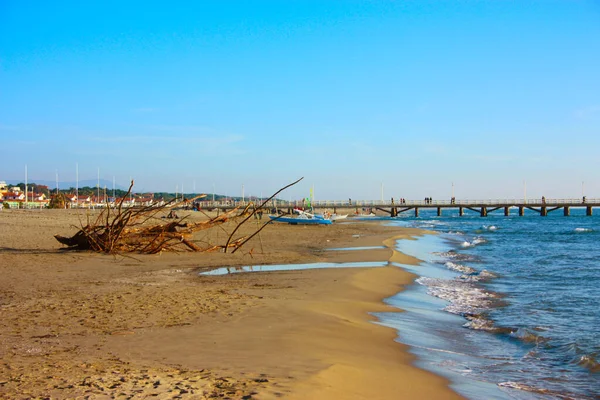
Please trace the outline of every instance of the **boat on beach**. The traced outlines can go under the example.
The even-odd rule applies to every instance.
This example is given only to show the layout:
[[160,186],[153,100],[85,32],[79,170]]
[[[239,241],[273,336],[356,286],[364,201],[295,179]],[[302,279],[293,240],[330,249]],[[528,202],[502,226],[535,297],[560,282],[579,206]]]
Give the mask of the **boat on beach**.
[[320,218],[308,213],[302,213],[295,217],[279,216],[273,215],[269,215],[269,218],[274,222],[279,222],[293,224],[293,225],[300,224],[326,225],[331,225],[332,223],[331,219]]
[[330,214],[326,213],[328,214],[315,214],[315,217],[318,218],[327,219],[332,221],[333,222],[337,221],[338,220],[346,219],[348,216],[348,214]]

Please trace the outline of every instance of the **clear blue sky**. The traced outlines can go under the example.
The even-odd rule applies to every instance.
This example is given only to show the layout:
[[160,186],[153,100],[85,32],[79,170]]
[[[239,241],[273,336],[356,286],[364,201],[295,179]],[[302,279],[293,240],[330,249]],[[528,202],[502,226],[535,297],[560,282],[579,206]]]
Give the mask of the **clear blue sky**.
[[96,179],[98,167],[102,178],[125,186],[130,176],[136,179],[136,190],[173,192],[179,190],[240,195],[267,195],[303,175],[306,179],[282,197],[306,197],[314,184],[316,199],[380,199],[382,183],[385,198],[450,198],[453,181],[457,198],[522,198],[526,182],[528,197],[580,197],[584,187],[587,197],[600,197],[600,1],[530,1],[192,1],[188,2],[116,1],[36,1],[0,0],[0,180],[24,179],[26,164],[30,181],[48,180],[75,181],[75,164],[79,165],[79,179]]

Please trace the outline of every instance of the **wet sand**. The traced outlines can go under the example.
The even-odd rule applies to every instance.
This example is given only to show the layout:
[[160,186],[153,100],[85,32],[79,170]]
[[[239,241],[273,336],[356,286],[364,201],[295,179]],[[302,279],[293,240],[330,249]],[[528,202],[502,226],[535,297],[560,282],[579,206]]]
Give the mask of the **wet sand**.
[[[407,398],[450,399],[460,397],[448,388],[446,380],[412,366],[414,359],[401,344],[395,342],[396,332],[373,322],[370,312],[399,310],[385,306],[382,300],[413,281],[412,275],[396,267],[329,269],[246,273],[212,276],[197,274],[215,267],[320,262],[387,261],[410,263],[417,261],[392,251],[393,236],[423,234],[416,230],[384,226],[376,222],[338,223],[331,226],[295,226],[273,223],[236,253],[166,253],[150,256],[117,257],[81,252],[64,252],[53,234],[72,235],[87,215],[69,210],[0,210],[0,345],[0,398],[175,398],[194,399],[217,398],[246,399],[374,399]],[[195,239],[215,244],[224,242],[233,225],[199,233]],[[380,248],[358,251],[324,251],[325,248],[384,246]],[[256,229],[258,221],[253,221],[239,232],[246,235]],[[189,213],[190,220],[202,218],[201,213]]]

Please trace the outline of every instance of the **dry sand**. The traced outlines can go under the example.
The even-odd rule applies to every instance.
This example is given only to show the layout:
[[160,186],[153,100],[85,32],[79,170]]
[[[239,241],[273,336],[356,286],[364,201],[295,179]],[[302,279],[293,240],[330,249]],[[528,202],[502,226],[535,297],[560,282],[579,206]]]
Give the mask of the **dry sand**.
[[[394,341],[396,331],[374,323],[370,312],[384,311],[401,312],[383,305],[382,299],[397,292],[415,277],[397,267],[329,269],[206,276],[197,273],[219,266],[358,261],[395,261],[413,263],[417,261],[391,250],[393,236],[423,234],[416,230],[384,226],[376,222],[338,223],[331,226],[295,226],[273,223],[236,253],[183,253],[125,258],[81,252],[64,252],[53,234],[72,235],[92,211],[52,210],[2,210],[0,220],[0,397],[13,399],[42,398],[64,399],[155,398],[203,399],[208,398],[255,399],[380,399],[403,398],[451,399],[460,397],[448,388],[446,380],[415,367],[406,347]],[[199,233],[197,239],[222,244],[233,226]],[[324,247],[383,246],[379,249],[360,251],[323,251]],[[257,226],[253,221],[242,234],[252,232]],[[190,219],[202,218],[201,213],[189,213]]]

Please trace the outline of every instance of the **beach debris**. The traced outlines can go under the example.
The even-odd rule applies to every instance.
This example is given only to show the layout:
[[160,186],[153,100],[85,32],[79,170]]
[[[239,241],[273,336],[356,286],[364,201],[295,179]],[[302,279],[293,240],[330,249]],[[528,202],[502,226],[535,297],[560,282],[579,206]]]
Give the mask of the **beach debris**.
[[[163,204],[152,204],[147,206],[123,208],[123,202],[131,193],[134,184],[132,180],[126,195],[122,197],[114,209],[107,205],[93,222],[88,221],[71,237],[53,235],[57,241],[73,250],[87,250],[110,254],[132,253],[147,254],[155,254],[165,251],[182,251],[203,252],[220,251],[225,252],[229,249],[237,250],[268,225],[271,221],[266,222],[250,235],[235,237],[240,227],[258,213],[262,213],[266,204],[278,194],[304,178],[300,179],[282,188],[258,205],[251,202],[243,208],[237,207],[217,216],[198,222],[187,222],[185,216],[180,218],[172,207],[174,201]],[[218,227],[227,222],[238,223],[229,235],[225,244],[219,245],[201,243],[193,239],[193,234],[199,231]],[[172,208],[166,217],[161,218],[157,216]]]

